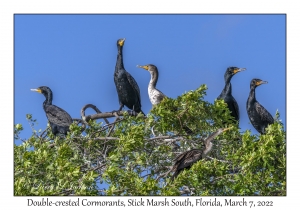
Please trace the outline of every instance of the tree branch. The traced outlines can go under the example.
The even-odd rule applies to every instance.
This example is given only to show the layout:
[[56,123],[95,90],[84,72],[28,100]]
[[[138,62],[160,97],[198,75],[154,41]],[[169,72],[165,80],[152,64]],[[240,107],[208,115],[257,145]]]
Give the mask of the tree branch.
[[[109,124],[109,121],[105,118],[109,118],[107,117],[106,116],[107,113],[102,113],[95,105],[91,104],[86,104],[81,110],[81,116],[84,122],[87,124],[87,123],[91,118],[92,120],[97,119],[104,118],[104,121],[107,123],[105,124]],[[85,116],[85,110],[88,108],[92,108],[95,111],[98,113],[94,115],[91,115]],[[113,117],[112,115],[111,117]]]

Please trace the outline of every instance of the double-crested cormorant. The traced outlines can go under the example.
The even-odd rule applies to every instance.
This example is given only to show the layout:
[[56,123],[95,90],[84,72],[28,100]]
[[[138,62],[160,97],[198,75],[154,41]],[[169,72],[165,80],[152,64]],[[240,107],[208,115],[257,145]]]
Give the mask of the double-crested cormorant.
[[213,139],[223,132],[227,130],[231,129],[231,127],[229,128],[221,128],[217,130],[217,131],[213,133],[203,141],[204,145],[201,149],[193,149],[182,153],[175,158],[175,163],[172,169],[173,172],[174,170],[174,173],[171,179],[173,179],[172,180],[178,176],[181,171],[185,169],[189,169],[194,163],[200,160],[205,158],[210,152],[212,148],[213,144],[211,142]]
[[166,96],[161,91],[156,88],[156,85],[158,80],[159,74],[158,70],[156,66],[151,64],[147,64],[149,65],[139,66],[139,65],[136,67],[142,68],[150,72],[151,78],[148,87],[148,93],[150,101],[152,105],[156,105],[160,103]]
[[239,121],[239,109],[238,105],[236,101],[232,95],[232,90],[230,81],[233,76],[234,75],[239,72],[242,71],[246,70],[246,68],[230,67],[226,70],[224,77],[225,81],[225,86],[222,92],[218,97],[217,99],[223,99],[231,113],[231,117],[232,115],[238,123]]
[[140,91],[138,85],[133,77],[124,69],[122,53],[123,47],[125,40],[126,39],[118,39],[117,44],[118,52],[116,65],[114,75],[114,80],[116,87],[118,95],[120,107],[119,110],[120,112],[124,106],[125,105],[130,109],[136,112],[141,112],[143,113],[141,109],[141,102]]
[[[137,65],[137,67],[142,68],[150,72],[151,78],[148,87],[148,93],[150,101],[153,106],[158,104],[167,96],[157,89],[156,86],[158,80],[159,74],[158,70],[156,66],[152,64],[148,64],[143,66]],[[183,128],[187,134],[192,134],[193,132],[185,125],[183,125]]]
[[267,81],[263,81],[259,79],[252,79],[250,83],[250,93],[247,102],[247,111],[250,121],[253,126],[260,134],[264,134],[265,133],[265,129],[269,124],[273,124],[274,120],[271,114],[256,100],[255,93],[255,88],[260,85],[265,83],[266,85]]
[[62,134],[66,135],[69,130],[70,125],[73,121],[70,115],[64,110],[59,107],[52,105],[53,94],[50,88],[45,86],[42,86],[36,89],[31,89],[31,91],[34,91],[40,93],[44,95],[46,99],[43,103],[43,108],[49,121],[52,131],[54,135],[58,134]]

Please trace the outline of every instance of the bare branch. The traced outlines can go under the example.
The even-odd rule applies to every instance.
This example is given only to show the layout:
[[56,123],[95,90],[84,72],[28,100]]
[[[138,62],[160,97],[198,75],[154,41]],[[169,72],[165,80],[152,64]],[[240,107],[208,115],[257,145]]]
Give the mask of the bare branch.
[[172,170],[172,168],[165,173],[159,175],[156,179],[156,181],[163,177],[166,177]]
[[95,171],[100,169],[105,166],[107,165],[105,164],[103,164],[95,168],[91,168],[90,170]]
[[221,160],[215,158],[209,157],[211,156],[206,156],[206,158],[213,160],[215,160],[219,162],[227,163],[231,163],[229,161]]
[[45,138],[43,136],[45,132],[50,128],[48,127],[40,134],[39,138],[41,139]]
[[227,178],[227,176],[232,176],[236,174],[225,174],[225,175],[218,177],[217,177],[212,180],[211,181],[212,185],[213,184],[218,180],[226,177],[226,181],[227,180],[231,182],[235,182],[235,180]]
[[121,140],[119,138],[115,137],[96,137],[98,138],[94,138],[90,140],[100,140],[104,141],[111,140]]
[[[115,112],[106,112],[102,113],[95,105],[91,104],[86,104],[81,110],[81,115],[82,119],[86,122],[90,120],[101,119],[103,118],[108,125],[109,123],[109,122],[106,118],[116,117],[116,116]],[[91,108],[95,110],[97,113],[97,114],[85,116],[85,111],[87,108]],[[118,111],[117,115],[120,116],[124,116],[125,112],[128,112],[126,111]],[[139,113],[135,114],[138,115],[138,114]],[[146,116],[145,117],[146,119]]]
[[107,136],[110,136],[112,132],[113,128],[114,130],[115,124],[119,118],[119,116],[117,112],[114,112],[115,117],[116,116],[115,120],[108,133]]
[[[109,124],[109,121],[105,118],[109,118],[104,116],[106,113],[102,113],[95,105],[91,104],[86,104],[81,110],[81,116],[84,122],[85,120],[86,124],[90,119],[97,119],[104,118],[104,121],[107,123],[105,124]],[[97,114],[90,116],[92,115],[85,116],[85,110],[88,108],[90,108],[95,109],[93,110],[97,112]],[[105,114],[104,115],[103,117],[101,114]],[[100,115],[100,116],[99,118],[98,115]],[[96,115],[97,117],[94,116]],[[113,117],[112,115],[111,117]]]

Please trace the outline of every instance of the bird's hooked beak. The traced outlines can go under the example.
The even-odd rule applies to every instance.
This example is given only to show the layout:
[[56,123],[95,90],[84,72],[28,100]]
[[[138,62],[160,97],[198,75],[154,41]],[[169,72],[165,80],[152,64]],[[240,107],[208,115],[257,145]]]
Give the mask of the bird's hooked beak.
[[269,82],[265,81],[257,81],[256,84],[256,86],[258,86],[262,84],[267,84]]
[[30,89],[30,90],[35,92],[42,93],[41,89],[37,88],[39,89]]
[[138,68],[142,68],[146,70],[149,70],[149,67],[147,65],[141,66],[142,65],[137,65]]
[[125,38],[124,38],[120,40],[118,44],[121,46],[123,46],[125,41]]
[[245,68],[238,68],[234,70],[234,74],[239,73],[237,72],[245,71],[247,69]]

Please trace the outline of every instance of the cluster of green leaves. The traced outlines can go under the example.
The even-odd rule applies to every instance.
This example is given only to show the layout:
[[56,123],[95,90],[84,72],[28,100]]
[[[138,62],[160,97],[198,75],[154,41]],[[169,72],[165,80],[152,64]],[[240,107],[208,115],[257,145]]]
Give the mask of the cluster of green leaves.
[[[33,129],[33,135],[19,146],[14,145],[14,194],[17,195],[86,195],[97,195],[98,191],[95,181],[99,174],[92,170],[90,170],[85,166],[90,162],[83,158],[82,151],[76,146],[79,142],[84,148],[88,148],[85,142],[80,142],[75,137],[80,129],[79,125],[71,124],[71,132],[64,138],[58,137],[54,137],[50,131],[46,137],[39,136],[37,131]],[[15,139],[20,139],[19,134],[23,127],[18,123],[15,127]],[[36,121],[27,116],[30,123],[34,123]]]
[[[224,196],[229,195],[261,195],[265,196],[286,195],[286,149],[285,134],[281,123],[276,122],[268,127],[266,135],[251,135],[250,131],[246,131],[239,139],[233,138],[231,131],[223,135],[224,139],[217,146],[221,146],[219,151],[221,155],[210,161],[202,160],[193,165],[190,170],[186,170],[180,174],[173,184],[175,188],[179,188],[184,185],[193,188],[193,195],[220,195]],[[166,189],[163,194],[169,195],[174,194]]]
[[[286,195],[286,150],[285,133],[282,125],[278,120],[268,128],[266,135],[252,135],[249,130],[241,134],[223,101],[218,99],[212,104],[204,101],[207,86],[203,85],[194,91],[190,91],[174,99],[166,98],[158,105],[154,107],[146,117],[125,115],[122,120],[115,125],[113,132],[103,129],[102,124],[91,120],[83,136],[80,127],[74,124],[70,126],[71,132],[64,138],[54,137],[50,132],[44,137],[38,136],[39,132],[34,131],[32,136],[22,144],[15,147],[15,195],[99,195],[99,183],[105,182],[109,184],[108,189],[103,192],[107,195],[180,195],[182,186],[187,186],[190,190],[188,195]],[[181,153],[190,149],[202,147],[202,140],[220,127],[233,127],[213,140],[214,145],[209,157],[196,163],[188,170],[184,170],[173,182],[170,178],[174,158]],[[15,138],[18,139],[23,126],[18,123],[15,127]],[[184,127],[188,127],[194,133],[187,133]],[[105,139],[108,134],[111,139]]]

